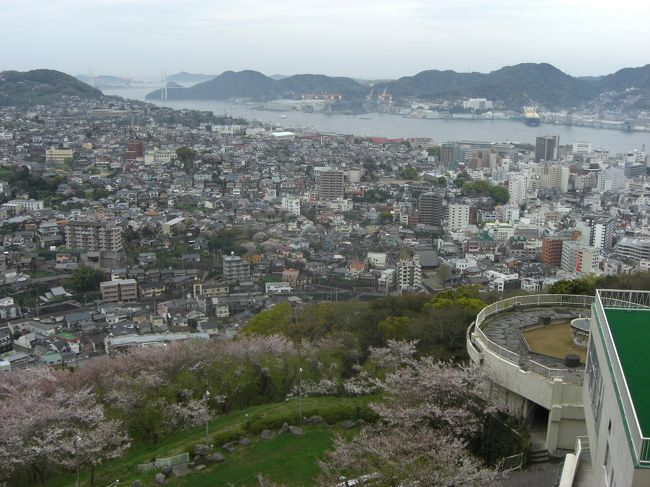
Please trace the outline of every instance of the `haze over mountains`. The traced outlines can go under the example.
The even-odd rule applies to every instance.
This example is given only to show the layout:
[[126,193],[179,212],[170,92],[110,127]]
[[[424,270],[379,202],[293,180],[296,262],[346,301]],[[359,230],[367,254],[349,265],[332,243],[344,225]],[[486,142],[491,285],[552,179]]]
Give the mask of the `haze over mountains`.
[[[219,75],[179,73],[168,78],[175,88],[166,92],[169,100],[213,100],[236,98],[246,98],[257,101],[263,101],[280,98],[299,99],[306,93],[335,93],[343,95],[343,107],[361,111],[367,99],[386,91],[398,103],[414,99],[446,101],[474,97],[482,97],[501,102],[505,109],[520,110],[523,105],[535,104],[550,110],[573,109],[597,102],[599,106],[631,112],[650,109],[650,64],[636,68],[626,68],[605,76],[584,78],[570,76],[549,64],[522,63],[487,73],[460,73],[453,71],[428,70],[391,81],[379,81],[371,86],[348,77],[336,77],[314,74],[300,74],[283,77],[275,75],[271,77],[256,71],[248,70],[237,72],[227,71]],[[69,96],[78,96],[84,98],[101,98],[101,92],[67,74],[52,70],[40,69],[26,72],[7,71],[0,73],[0,105],[19,105],[43,103]],[[181,87],[176,82],[187,82],[209,78],[190,87]],[[147,95],[148,99],[161,99],[161,90],[156,90]]]
[[[489,73],[460,73],[453,71],[428,70],[392,81],[381,82],[374,84],[373,93],[381,93],[384,89],[397,101],[412,98],[424,99],[449,100],[467,97],[482,97],[503,102],[504,107],[519,110],[521,106],[530,104],[541,105],[551,110],[575,108],[595,99],[606,91],[612,91],[619,95],[630,89],[636,93],[636,109],[648,108],[650,95],[650,65],[637,68],[626,68],[606,76],[587,78],[572,77],[549,64],[522,63],[514,66],[508,66]],[[360,101],[370,94],[370,87],[351,78],[309,74],[289,76],[281,79],[274,79],[256,71],[247,70],[238,72],[227,71],[212,79],[188,88],[167,91],[168,99],[225,99],[237,97],[263,101],[278,98],[299,98],[303,93],[326,92],[342,94],[346,99]],[[161,98],[161,92],[157,90],[147,95],[148,100]]]

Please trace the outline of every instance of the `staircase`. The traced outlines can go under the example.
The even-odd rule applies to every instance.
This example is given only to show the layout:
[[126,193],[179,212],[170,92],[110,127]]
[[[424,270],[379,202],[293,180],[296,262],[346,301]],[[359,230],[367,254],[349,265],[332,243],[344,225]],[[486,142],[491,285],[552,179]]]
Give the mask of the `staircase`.
[[547,449],[533,447],[530,453],[530,463],[533,464],[548,462],[550,459],[549,453]]

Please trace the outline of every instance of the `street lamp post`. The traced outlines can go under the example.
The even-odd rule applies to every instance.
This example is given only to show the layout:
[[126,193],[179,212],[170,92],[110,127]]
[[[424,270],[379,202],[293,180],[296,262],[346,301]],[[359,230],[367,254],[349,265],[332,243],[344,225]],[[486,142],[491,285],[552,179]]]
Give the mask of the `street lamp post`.
[[203,398],[205,402],[205,438],[206,446],[209,447],[208,430],[209,414],[208,403],[210,395],[209,391],[206,390],[206,391]]
[[302,375],[303,369],[299,367],[299,414],[300,424],[302,424]]
[[80,436],[76,435],[74,439],[75,454],[76,464],[76,487],[79,487],[80,483],[80,474],[79,453],[79,448],[81,439]]

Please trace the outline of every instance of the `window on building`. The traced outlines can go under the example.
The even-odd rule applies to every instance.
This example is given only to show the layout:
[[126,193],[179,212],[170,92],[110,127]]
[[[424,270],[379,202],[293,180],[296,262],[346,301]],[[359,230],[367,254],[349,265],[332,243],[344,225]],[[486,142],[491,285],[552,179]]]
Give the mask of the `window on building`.
[[601,411],[602,407],[603,385],[601,371],[593,340],[590,340],[585,373],[587,381],[591,401],[592,411],[594,418],[596,430],[598,430]]

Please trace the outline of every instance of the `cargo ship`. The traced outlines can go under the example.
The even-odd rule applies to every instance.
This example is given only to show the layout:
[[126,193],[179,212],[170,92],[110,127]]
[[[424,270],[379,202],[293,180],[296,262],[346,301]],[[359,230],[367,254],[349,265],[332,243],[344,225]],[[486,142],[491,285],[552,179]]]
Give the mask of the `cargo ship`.
[[533,126],[540,126],[541,117],[537,111],[536,107],[524,107],[523,114],[526,125]]

